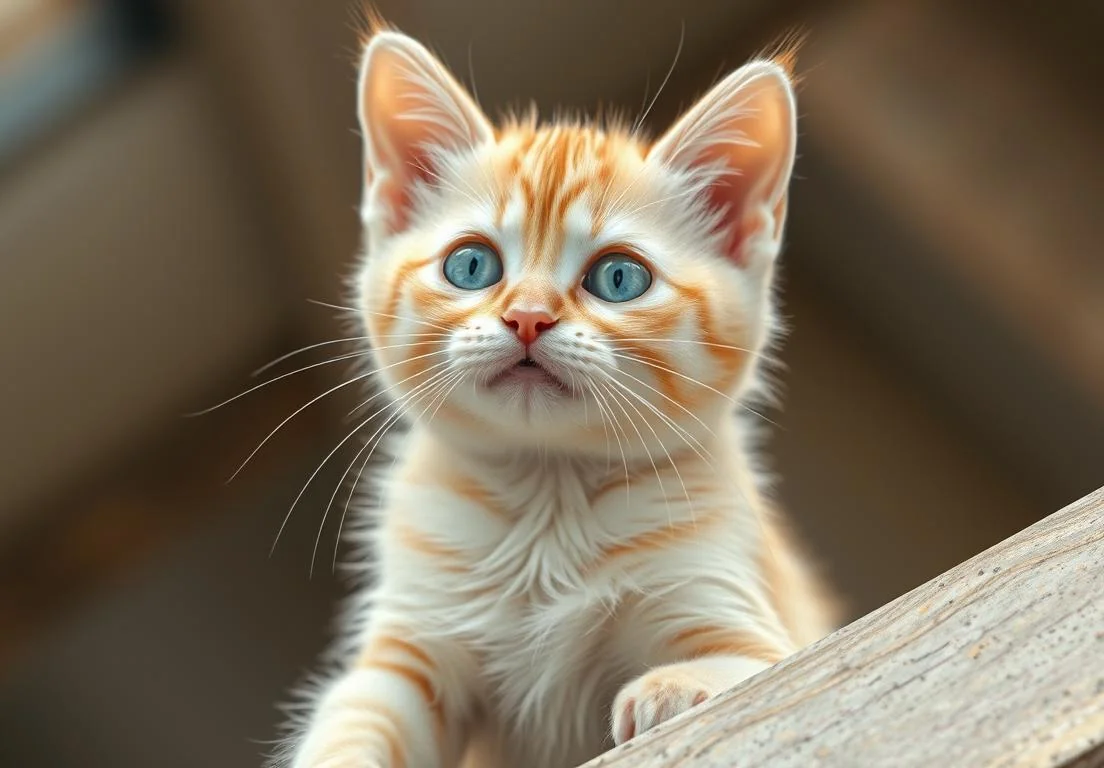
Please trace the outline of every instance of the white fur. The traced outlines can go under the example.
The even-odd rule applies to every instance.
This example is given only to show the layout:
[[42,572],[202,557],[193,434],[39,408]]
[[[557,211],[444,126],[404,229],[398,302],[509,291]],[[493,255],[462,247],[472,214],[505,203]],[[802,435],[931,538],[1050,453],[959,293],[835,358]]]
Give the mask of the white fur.
[[[609,243],[630,244],[656,266],[653,286],[635,306],[664,306],[673,296],[665,276],[708,268],[714,304],[740,308],[731,318],[731,332],[754,353],[744,378],[690,414],[664,403],[649,367],[618,356],[616,339],[604,338],[584,322],[563,321],[534,342],[527,354],[564,380],[600,383],[569,400],[488,395],[478,384],[519,360],[520,343],[496,316],[478,316],[447,332],[438,384],[419,390],[389,367],[403,354],[377,346],[380,377],[414,426],[393,449],[397,464],[379,479],[378,509],[356,534],[376,575],[354,605],[341,665],[331,681],[319,683],[288,756],[294,768],[398,768],[395,741],[407,768],[455,768],[470,746],[484,768],[567,768],[690,707],[767,667],[755,657],[717,655],[688,660],[678,649],[678,634],[706,625],[747,632],[787,654],[797,645],[775,612],[761,572],[762,500],[743,419],[732,418],[733,400],[747,395],[772,332],[771,274],[780,243],[772,216],[792,163],[792,140],[768,169],[767,192],[741,213],[758,220],[742,270],[724,263],[713,228],[722,213],[704,208],[700,196],[726,169],[692,159],[717,141],[746,148],[756,143],[726,131],[758,93],[740,88],[779,74],[764,64],[726,81],[660,145],[663,157],[644,159],[599,233],[590,234],[593,200],[584,195],[567,214],[561,243],[548,273],[526,274],[525,208],[515,190],[498,225],[487,166],[490,151],[473,105],[455,94],[424,48],[389,32],[371,44],[397,53],[423,106],[402,118],[440,124],[443,145],[418,148],[434,165],[434,179],[413,181],[411,219],[401,232],[387,229],[389,197],[372,194],[371,185],[402,171],[377,148],[378,126],[365,126],[370,170],[364,210],[369,254],[356,286],[369,328],[403,254],[438,252],[463,232],[484,232],[501,248],[506,279],[533,291],[570,291],[589,257]],[[351,661],[381,634],[400,634],[429,657],[429,665],[408,654],[400,659],[431,679],[444,730],[416,684],[383,668],[360,668]],[[713,363],[694,343],[696,329],[689,321],[678,327],[669,353],[679,374],[695,379],[710,377]],[[451,287],[432,263],[413,277],[457,306],[479,307],[479,296]],[[392,332],[416,334],[441,327],[402,302]],[[697,529],[697,533],[610,557],[618,546],[661,531]],[[451,490],[458,475],[474,483],[494,501],[490,507]],[[480,430],[433,415],[445,404],[476,419]],[[435,555],[403,543],[410,530],[441,550]],[[594,300],[589,310],[616,321],[620,309]],[[633,482],[597,494],[624,474]],[[362,119],[372,122],[371,107],[361,102]]]

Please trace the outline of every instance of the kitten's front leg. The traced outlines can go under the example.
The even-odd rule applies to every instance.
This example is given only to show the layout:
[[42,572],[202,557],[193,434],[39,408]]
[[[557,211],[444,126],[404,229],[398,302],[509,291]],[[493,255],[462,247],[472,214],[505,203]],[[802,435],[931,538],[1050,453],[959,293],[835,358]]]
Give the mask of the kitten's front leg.
[[454,768],[459,761],[466,735],[456,692],[444,688],[450,678],[442,674],[441,662],[431,649],[398,627],[379,627],[371,631],[362,651],[350,667],[320,698],[303,739],[295,753],[292,768]]
[[769,667],[771,663],[739,655],[703,656],[687,661],[658,666],[644,673],[623,687],[616,697],[612,709],[612,732],[615,743],[619,745],[639,734],[734,686],[743,680]]

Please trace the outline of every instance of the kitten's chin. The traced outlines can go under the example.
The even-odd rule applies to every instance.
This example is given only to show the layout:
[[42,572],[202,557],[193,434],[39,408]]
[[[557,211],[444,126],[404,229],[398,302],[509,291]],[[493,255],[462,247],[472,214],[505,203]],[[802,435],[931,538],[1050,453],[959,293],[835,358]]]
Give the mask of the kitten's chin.
[[527,358],[492,373],[474,386],[457,393],[472,415],[485,422],[492,431],[523,435],[538,440],[545,440],[549,433],[574,430],[583,423],[585,412],[583,394],[543,365]]

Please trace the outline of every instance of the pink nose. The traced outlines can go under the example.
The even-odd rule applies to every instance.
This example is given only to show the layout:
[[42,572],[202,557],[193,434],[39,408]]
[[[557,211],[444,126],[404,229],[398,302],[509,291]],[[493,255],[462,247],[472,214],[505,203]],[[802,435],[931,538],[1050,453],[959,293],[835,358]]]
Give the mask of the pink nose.
[[528,310],[510,309],[501,317],[506,326],[512,329],[523,344],[528,345],[534,342],[541,333],[553,327],[559,321],[547,312],[542,310]]

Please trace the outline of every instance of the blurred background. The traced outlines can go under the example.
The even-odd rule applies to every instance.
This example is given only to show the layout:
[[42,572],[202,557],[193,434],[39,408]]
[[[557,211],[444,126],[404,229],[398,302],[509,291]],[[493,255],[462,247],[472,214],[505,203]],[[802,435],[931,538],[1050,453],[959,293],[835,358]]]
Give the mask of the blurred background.
[[[329,637],[343,578],[331,572],[334,519],[321,536],[318,568],[308,573],[322,511],[350,457],[339,453],[309,486],[272,557],[268,553],[281,520],[318,462],[348,430],[348,400],[327,397],[296,416],[228,486],[224,480],[283,417],[348,374],[339,362],[290,375],[200,419],[181,417],[254,385],[249,372],[286,351],[349,334],[337,311],[307,301],[343,302],[343,282],[358,246],[359,141],[354,132],[355,13],[338,0],[3,0],[0,4],[0,711],[0,766],[256,766],[280,716],[274,705],[306,673]],[[1104,100],[1104,6],[1097,2],[819,2],[795,0],[395,1],[378,4],[385,17],[437,50],[491,112],[535,99],[547,116],[553,107],[642,109],[671,65],[684,24],[683,53],[646,123],[656,132],[721,75],[799,24],[811,34],[800,61],[801,141],[783,269],[785,311],[793,330],[783,350],[785,401],[769,446],[782,498],[854,616],[863,614],[1104,483]],[[326,359],[333,345],[293,358],[270,375]]]

